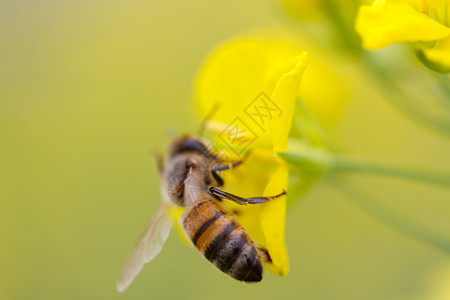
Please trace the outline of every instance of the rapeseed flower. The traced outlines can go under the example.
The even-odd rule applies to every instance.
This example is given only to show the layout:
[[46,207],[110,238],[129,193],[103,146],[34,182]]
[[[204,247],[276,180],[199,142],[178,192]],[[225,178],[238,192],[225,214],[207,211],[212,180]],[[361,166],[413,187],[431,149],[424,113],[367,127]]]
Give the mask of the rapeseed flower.
[[[279,42],[262,43],[254,40],[242,39],[219,48],[205,63],[199,74],[196,86],[196,99],[198,108],[203,118],[207,118],[207,133],[215,150],[224,155],[231,161],[243,159],[242,165],[234,169],[222,172],[225,182],[225,189],[231,193],[246,197],[277,195],[288,189],[289,171],[287,163],[275,155],[286,150],[296,102],[303,73],[308,61],[308,53],[299,51],[292,56],[292,49]],[[265,265],[272,272],[279,275],[287,275],[289,267],[284,235],[286,210],[286,196],[281,196],[263,204],[243,206],[227,201],[222,202],[232,212],[258,245],[267,250],[272,261]],[[208,114],[216,104],[218,109],[212,116]]]
[[376,50],[397,42],[413,42],[417,56],[425,66],[435,71],[442,73],[448,73],[450,69],[450,0],[424,0],[420,1],[404,0],[375,0],[371,6],[362,5],[359,9],[355,25],[356,30],[363,40],[363,46],[367,49]]

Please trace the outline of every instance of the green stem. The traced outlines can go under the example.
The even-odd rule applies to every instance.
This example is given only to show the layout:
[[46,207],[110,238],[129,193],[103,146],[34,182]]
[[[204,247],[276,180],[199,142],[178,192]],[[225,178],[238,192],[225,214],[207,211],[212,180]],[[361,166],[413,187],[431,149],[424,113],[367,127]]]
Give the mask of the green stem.
[[450,174],[446,172],[406,166],[397,165],[393,163],[388,163],[369,161],[365,159],[341,156],[335,156],[333,162],[332,169],[336,171],[347,172],[362,173],[377,174],[398,177],[409,179],[438,184],[450,187]]
[[444,95],[443,100],[447,102],[447,103],[450,102],[450,79],[449,75],[438,74],[436,73],[435,75],[437,83],[439,87],[439,88]]
[[368,53],[364,53],[362,57],[363,61],[366,65],[366,69],[369,70],[373,77],[378,83],[380,87],[387,91],[386,98],[395,106],[407,115],[413,119],[428,127],[450,136],[450,120],[447,114],[444,118],[428,114],[423,108],[414,104],[416,101],[412,101],[415,96],[408,94],[396,83],[397,79],[392,77],[390,73]]
[[343,7],[337,3],[333,0],[322,0],[323,10],[326,15],[333,25],[336,33],[340,37],[337,39],[351,54],[357,54],[361,53],[362,49],[360,40],[353,28],[353,22],[349,23],[347,20],[349,19],[354,20],[353,16],[356,16],[356,11],[351,13],[351,18],[348,16],[343,14]]
[[302,136],[306,139],[313,145],[317,147],[324,146],[328,143],[325,133],[323,129],[313,117],[312,117],[301,99],[298,96],[297,100],[296,111],[295,111],[297,116],[294,120],[294,125],[298,130]]
[[[398,229],[403,232],[419,241],[425,242],[447,252],[450,252],[450,239],[448,236],[448,230],[446,233],[441,230],[437,230],[436,228],[446,228],[445,225],[437,225],[433,228],[428,222],[424,222],[417,219],[412,218],[404,208],[400,209],[376,198],[373,194],[366,193],[360,189],[357,185],[351,183],[341,178],[338,178],[332,181],[336,188],[344,194],[350,200],[363,209],[370,213],[384,223]],[[439,221],[438,216],[433,216],[433,221]]]
[[329,171],[374,174],[396,177],[414,180],[446,186],[450,188],[450,172],[441,170],[435,170],[425,167],[402,165],[395,161],[377,160],[364,157],[347,156],[334,153],[324,148],[315,147],[297,140],[290,140],[291,150],[286,152],[278,153],[278,156],[294,167],[293,170],[299,173],[304,173],[314,176],[319,176]]

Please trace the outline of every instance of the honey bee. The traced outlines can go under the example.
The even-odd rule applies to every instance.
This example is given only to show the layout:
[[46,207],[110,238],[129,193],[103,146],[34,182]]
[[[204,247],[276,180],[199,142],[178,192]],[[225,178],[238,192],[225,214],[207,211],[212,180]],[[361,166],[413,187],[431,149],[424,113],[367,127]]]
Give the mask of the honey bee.
[[118,292],[122,292],[129,286],[144,264],[149,262],[160,252],[173,224],[167,209],[172,205],[186,208],[179,220],[180,225],[188,238],[204,257],[220,270],[235,279],[246,282],[257,282],[262,281],[263,261],[271,261],[267,251],[257,246],[246,231],[238,222],[234,216],[220,205],[222,199],[230,200],[242,205],[263,203],[286,194],[286,191],[271,197],[262,197],[244,198],[224,191],[220,187],[224,186],[224,181],[219,173],[239,166],[243,161],[232,163],[225,162],[216,155],[209,151],[203,142],[196,138],[185,136],[175,140],[170,146],[167,167],[160,158],[159,165],[162,176],[162,203],[141,236],[126,263],[117,285]]

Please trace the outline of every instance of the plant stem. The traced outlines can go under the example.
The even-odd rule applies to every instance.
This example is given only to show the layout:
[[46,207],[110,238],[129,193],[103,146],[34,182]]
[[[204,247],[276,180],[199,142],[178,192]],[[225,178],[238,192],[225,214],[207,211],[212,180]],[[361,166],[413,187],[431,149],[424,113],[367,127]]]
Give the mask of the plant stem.
[[315,147],[307,143],[302,142],[301,140],[291,139],[290,144],[291,150],[277,154],[284,160],[300,173],[304,173],[315,176],[320,176],[328,171],[362,173],[383,175],[414,180],[446,186],[450,188],[450,175],[449,168],[445,168],[437,170],[419,166],[415,163],[405,164],[399,164],[397,159],[393,159],[387,160],[378,158],[360,157],[334,153],[322,147]]
[[450,187],[450,173],[441,171],[432,170],[416,167],[403,166],[392,163],[370,161],[366,159],[336,155],[332,161],[332,170],[338,171],[351,172],[368,173],[384,175],[410,179],[437,184]]
[[[362,62],[366,64],[366,69],[371,73],[381,88],[386,91],[386,98],[395,106],[411,118],[428,127],[450,136],[450,119],[448,118],[448,114],[444,117],[440,117],[427,113],[422,107],[415,105],[413,100],[414,96],[405,92],[397,83],[398,78],[393,78],[391,73],[384,66],[379,63],[369,53],[365,53],[362,56]],[[441,77],[441,82],[448,78]]]
[[[394,228],[396,228],[410,236],[434,246],[448,253],[450,252],[450,240],[447,233],[441,231],[435,229],[437,228],[445,229],[445,225],[431,227],[429,222],[425,222],[412,218],[406,210],[396,208],[382,201],[372,194],[366,193],[356,185],[341,178],[332,181],[334,186],[350,200],[360,207],[365,210],[384,223]],[[436,216],[433,221],[440,220]]]
[[[336,1],[330,0],[322,0],[323,11],[334,26],[335,31],[338,36],[337,41],[339,41],[341,45],[345,47],[347,51],[353,54],[359,54],[362,50],[361,45],[361,41],[356,33],[353,28],[353,22],[348,23],[349,15],[344,15],[343,9],[342,5],[339,5]],[[356,10],[350,14],[352,21],[356,15]]]

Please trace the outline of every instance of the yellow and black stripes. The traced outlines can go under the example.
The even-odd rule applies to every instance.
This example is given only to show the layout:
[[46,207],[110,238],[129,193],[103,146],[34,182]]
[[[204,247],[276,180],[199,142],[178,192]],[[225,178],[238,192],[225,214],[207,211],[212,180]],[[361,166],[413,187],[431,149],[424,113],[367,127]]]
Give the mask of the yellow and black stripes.
[[204,254],[205,258],[211,261],[216,255],[219,250],[223,248],[224,245],[228,240],[231,236],[232,232],[236,230],[236,225],[231,222],[225,225],[225,227],[220,234],[215,237],[205,250]]
[[201,225],[195,233],[192,239],[193,244],[196,246],[199,238],[203,233],[205,231],[210,227],[213,223],[224,215],[221,211],[217,211],[215,215],[207,221]]
[[203,198],[191,207],[183,221],[183,226],[187,235],[205,258],[211,262],[219,269],[234,278],[243,281],[254,282],[262,280],[262,267],[261,260],[254,244],[249,237],[246,231],[240,226],[235,218],[229,214],[219,205],[209,198]]

